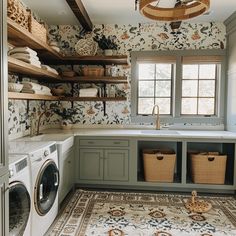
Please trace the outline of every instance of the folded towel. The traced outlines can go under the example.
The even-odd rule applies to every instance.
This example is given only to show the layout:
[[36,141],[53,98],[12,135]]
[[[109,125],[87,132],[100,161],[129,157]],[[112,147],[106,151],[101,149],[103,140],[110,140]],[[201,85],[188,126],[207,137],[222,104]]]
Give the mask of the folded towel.
[[46,86],[41,85],[41,90],[42,92],[46,92],[47,93],[51,91],[51,89]]
[[24,58],[32,60],[39,61],[39,60],[38,56],[29,54],[19,53],[14,53],[16,54],[12,54],[11,57],[18,58]]
[[42,85],[36,83],[24,81],[22,83],[23,85],[23,89],[28,89],[37,90],[41,90],[41,87]]
[[59,74],[56,69],[53,68],[47,65],[41,65],[41,68],[48,71],[49,72],[50,72],[54,73],[58,75]]
[[97,88],[84,88],[86,89],[81,89],[79,90],[81,94],[82,91],[82,93],[85,92],[87,93],[88,92],[96,93],[97,92]]
[[16,55],[17,54],[10,55],[15,58],[26,62],[32,64],[40,64],[41,66],[41,63],[38,58],[39,57],[35,58],[37,57],[28,57],[30,56],[25,54],[21,53],[23,54],[18,55],[20,54]]
[[11,55],[17,53],[21,53],[30,54],[36,56],[37,56],[37,52],[28,47],[14,47],[14,48],[8,51],[8,55]]
[[79,94],[79,97],[97,97],[97,95],[93,94]]
[[27,89],[22,89],[22,91],[20,92],[25,93],[36,94],[43,95],[47,95],[51,96],[52,95],[51,92],[47,92],[39,90]]

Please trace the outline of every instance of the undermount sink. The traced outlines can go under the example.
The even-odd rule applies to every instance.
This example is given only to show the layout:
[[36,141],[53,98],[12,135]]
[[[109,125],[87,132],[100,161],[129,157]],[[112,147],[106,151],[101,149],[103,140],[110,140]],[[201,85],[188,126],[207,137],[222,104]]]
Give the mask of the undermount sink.
[[141,133],[145,134],[149,134],[164,135],[174,135],[178,134],[178,132],[173,130],[141,130]]

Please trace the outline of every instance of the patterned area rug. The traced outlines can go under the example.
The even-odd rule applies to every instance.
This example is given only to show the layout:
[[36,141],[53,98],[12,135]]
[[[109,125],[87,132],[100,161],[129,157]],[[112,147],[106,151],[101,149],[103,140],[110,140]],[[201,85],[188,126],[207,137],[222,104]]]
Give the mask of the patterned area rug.
[[189,213],[183,205],[190,196],[183,195],[167,194],[128,193],[112,192],[100,192],[77,190],[74,194],[65,208],[58,218],[49,234],[51,236],[226,236],[236,236],[236,200],[232,197],[200,197],[209,201],[212,205],[212,209],[208,212],[203,214]]

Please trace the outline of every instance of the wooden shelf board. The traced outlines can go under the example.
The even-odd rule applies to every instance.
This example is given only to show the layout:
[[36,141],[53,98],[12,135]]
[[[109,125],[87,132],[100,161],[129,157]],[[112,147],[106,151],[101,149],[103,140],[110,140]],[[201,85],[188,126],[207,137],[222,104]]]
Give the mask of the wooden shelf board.
[[52,79],[58,81],[58,82],[63,80],[61,78],[60,76],[48,71],[42,69],[37,67],[38,66],[30,65],[30,64],[14,58],[12,57],[8,57],[8,70],[11,72],[13,72],[25,75],[32,75],[38,77],[44,77]]
[[49,58],[54,59],[52,58],[62,59],[62,54],[59,53],[51,48],[49,45],[42,41],[38,39],[28,31],[9,18],[7,19],[8,27],[8,42],[13,45],[16,46],[21,46],[30,47],[30,48],[40,52],[40,56],[42,56],[42,58]]
[[103,101],[101,102],[105,101],[103,102],[110,101],[126,101],[126,98],[124,97],[113,97],[115,98],[111,97],[63,97],[65,98],[61,97],[61,100],[64,101]]
[[116,84],[121,83],[127,83],[127,78],[122,76],[118,77],[104,76],[100,77],[84,76],[78,76],[76,77],[64,77],[62,78],[64,82],[69,82],[86,83],[92,83],[90,82],[99,83],[112,83]]
[[24,100],[43,100],[52,101],[56,101],[60,99],[60,97],[55,96],[43,95],[33,94],[25,93],[9,92],[8,93],[8,97],[9,99]]
[[126,55],[119,55],[117,56],[69,56],[65,56],[60,60],[51,60],[49,57],[49,59],[45,61],[49,64],[55,65],[56,64],[74,64],[93,65],[113,65],[111,64],[120,65],[126,65],[128,64],[127,57]]

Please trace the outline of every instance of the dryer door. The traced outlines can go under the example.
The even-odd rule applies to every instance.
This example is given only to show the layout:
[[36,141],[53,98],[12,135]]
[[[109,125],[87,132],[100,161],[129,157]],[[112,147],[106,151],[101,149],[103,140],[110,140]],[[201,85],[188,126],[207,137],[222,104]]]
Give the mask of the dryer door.
[[17,181],[15,182],[10,183],[9,190],[9,235],[12,236],[21,236],[23,235],[29,219],[30,213],[31,201],[29,193],[27,189],[23,183]]
[[35,185],[34,196],[34,200],[35,208],[38,214],[42,216],[46,214],[50,210],[54,203],[56,198],[59,184],[59,172],[57,167],[54,161],[50,160],[49,160],[44,163],[44,164],[39,172],[37,180]]

